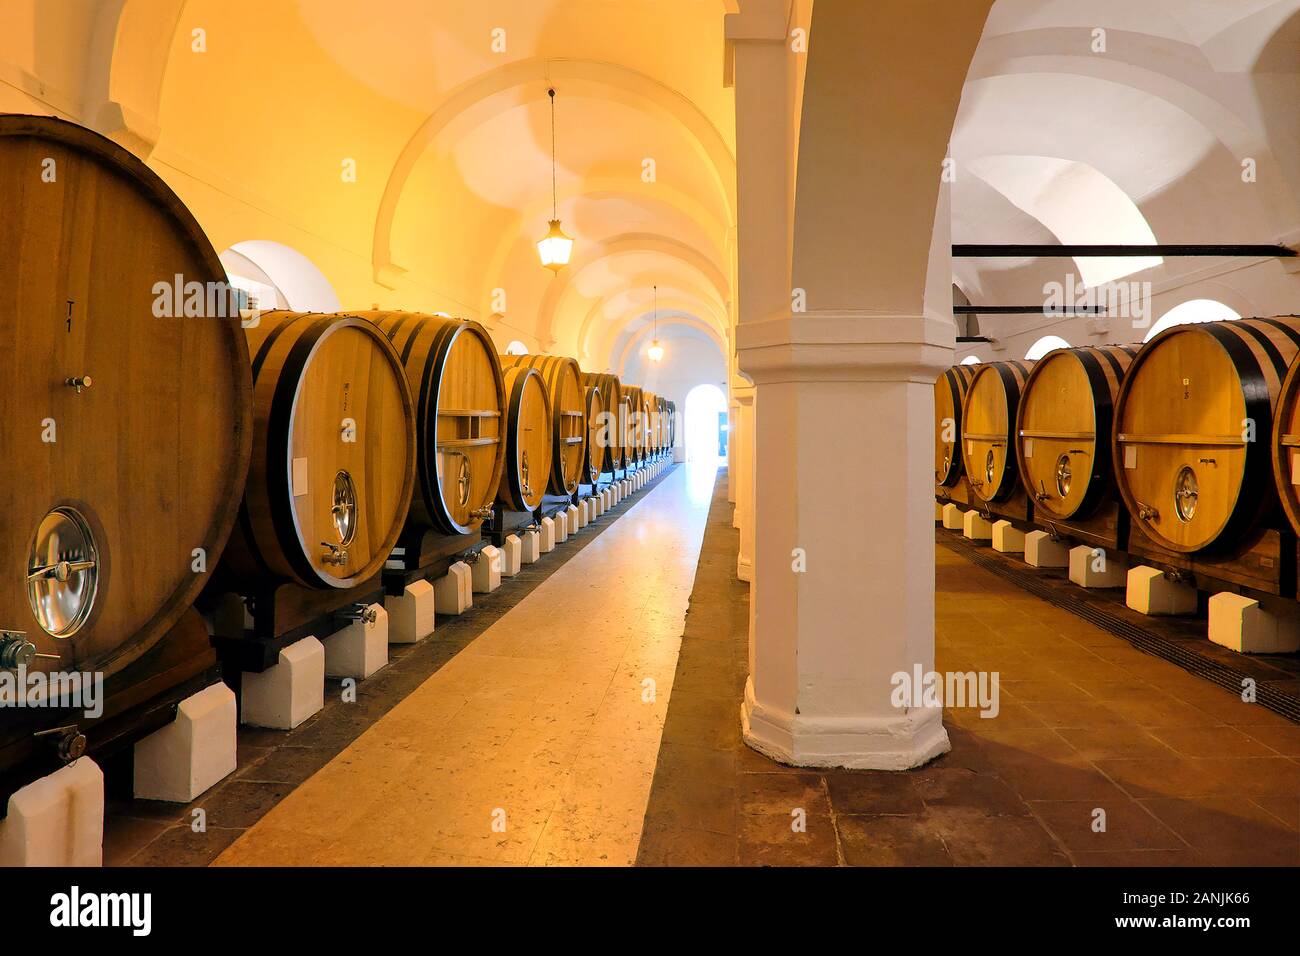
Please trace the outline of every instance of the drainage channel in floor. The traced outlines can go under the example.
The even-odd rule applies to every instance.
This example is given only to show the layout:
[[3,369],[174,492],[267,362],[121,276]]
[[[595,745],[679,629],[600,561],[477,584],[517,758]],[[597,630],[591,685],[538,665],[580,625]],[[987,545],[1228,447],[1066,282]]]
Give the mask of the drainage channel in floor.
[[970,562],[1001,577],[1050,604],[1071,613],[1139,649],[1178,666],[1199,677],[1239,695],[1246,681],[1254,681],[1257,704],[1300,724],[1300,658],[1296,655],[1270,655],[1230,662],[1222,658],[1233,653],[1213,644],[1205,636],[1205,620],[1151,618],[1128,609],[1124,602],[1122,589],[1083,590],[1072,584],[1063,572],[1029,567],[1013,558],[982,548],[959,535],[936,528],[936,543],[964,556]]

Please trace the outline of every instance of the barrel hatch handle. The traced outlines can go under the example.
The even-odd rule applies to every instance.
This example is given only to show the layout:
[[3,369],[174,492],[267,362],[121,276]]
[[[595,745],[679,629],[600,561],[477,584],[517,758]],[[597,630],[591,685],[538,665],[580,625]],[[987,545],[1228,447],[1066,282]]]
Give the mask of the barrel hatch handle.
[[1159,511],[1153,506],[1140,502],[1137,502],[1139,519],[1144,521],[1151,522],[1159,520]]

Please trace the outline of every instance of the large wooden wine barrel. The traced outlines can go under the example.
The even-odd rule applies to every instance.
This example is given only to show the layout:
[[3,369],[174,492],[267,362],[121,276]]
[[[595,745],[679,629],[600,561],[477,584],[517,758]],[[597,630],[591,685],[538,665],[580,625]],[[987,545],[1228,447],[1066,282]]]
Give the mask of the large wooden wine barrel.
[[935,484],[947,487],[955,486],[964,472],[961,439],[962,405],[970,383],[978,367],[974,365],[957,365],[944,372],[935,382]]
[[676,447],[677,421],[677,411],[675,403],[671,401],[667,403],[668,421],[668,444],[670,449]]
[[522,366],[514,366],[504,370],[506,397],[506,461],[498,491],[497,500],[513,511],[533,512],[541,505],[548,484],[553,455],[552,418],[546,386],[539,371]]
[[1288,367],[1300,350],[1300,318],[1282,317],[1176,326],[1161,333],[1138,352],[1121,387],[1116,406],[1113,442],[1118,487],[1135,523],[1162,548],[1181,553],[1227,550],[1242,542],[1277,505],[1271,450],[1274,411]]
[[409,516],[410,523],[449,535],[471,533],[489,515],[505,465],[504,419],[505,389],[500,363],[490,335],[479,323],[444,316],[399,312],[362,312],[357,314],[376,322],[400,354],[416,408],[418,458],[416,490]]
[[182,202],[149,168],[113,142],[78,126],[48,117],[0,114],[0,479],[0,629],[22,632],[43,658],[27,660],[32,648],[10,645],[30,670],[75,670],[114,674],[157,645],[192,604],[220,556],[236,518],[251,449],[251,397],[248,355],[235,302],[216,252]]
[[1110,441],[1114,414],[1114,405],[1124,376],[1138,350],[1136,346],[1107,345],[1060,349],[1049,353],[1035,364],[1021,394],[1016,429],[1016,448],[1022,484],[1035,503],[1035,514],[1048,519],[1083,519],[1093,513],[1115,483]]
[[601,441],[605,446],[604,462],[601,469],[605,473],[612,473],[627,466],[624,439],[625,425],[628,415],[628,400],[617,376],[607,373],[582,373],[583,386],[595,386],[600,389],[605,409],[605,427],[602,431]]
[[538,370],[546,387],[552,419],[551,434],[553,443],[548,492],[557,495],[573,495],[582,479],[586,457],[587,430],[586,413],[586,396],[581,380],[582,373],[575,359],[543,354],[520,355],[506,355],[500,356],[503,368],[522,366]]
[[973,492],[984,502],[1002,502],[1020,487],[1015,450],[1015,423],[1020,396],[1034,363],[1030,361],[1008,361],[983,364],[977,367],[963,402],[961,436],[964,469]]
[[653,449],[656,455],[662,453],[666,445],[666,422],[665,409],[666,401],[661,395],[655,394],[652,411],[653,419]]
[[593,385],[585,386],[586,404],[587,442],[585,447],[583,479],[585,483],[595,485],[603,469],[606,451],[603,444],[607,425],[605,418],[605,402],[599,387]]
[[628,465],[638,464],[642,459],[644,439],[643,399],[643,390],[636,386],[624,385],[623,389],[627,402],[628,412],[624,440]]
[[378,326],[358,316],[268,311],[247,332],[253,371],[254,442],[251,466],[237,530],[226,556],[234,576],[250,581],[280,580],[318,589],[355,587],[379,573],[405,523],[413,492],[417,451],[413,402],[400,358]]
[[1278,398],[1272,437],[1272,459],[1275,482],[1284,510],[1293,528],[1300,535],[1300,356],[1292,359]]
[[653,417],[652,412],[655,395],[643,389],[641,397],[641,409],[643,426],[641,447],[642,453],[642,460],[648,460],[652,455],[653,427]]

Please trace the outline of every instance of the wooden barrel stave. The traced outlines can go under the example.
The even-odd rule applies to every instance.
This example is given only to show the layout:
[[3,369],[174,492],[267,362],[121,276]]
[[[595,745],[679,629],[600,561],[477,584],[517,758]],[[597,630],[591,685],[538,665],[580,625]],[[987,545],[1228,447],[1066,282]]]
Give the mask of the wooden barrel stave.
[[418,482],[409,517],[410,524],[451,535],[473,532],[484,521],[497,494],[505,464],[504,420],[505,390],[501,367],[491,337],[479,323],[443,316],[401,312],[364,312],[355,313],[376,323],[399,351],[416,404],[417,433],[419,437]]
[[626,467],[627,461],[625,445],[623,438],[628,412],[628,399],[617,376],[607,373],[582,373],[582,381],[585,386],[597,386],[601,391],[606,415],[605,426],[600,432],[601,440],[604,445],[604,461],[601,468],[602,473],[612,473],[616,470]]
[[1231,551],[1249,537],[1278,506],[1271,447],[1274,412],[1287,369],[1300,351],[1300,318],[1281,317],[1176,326],[1158,335],[1139,352],[1121,386],[1111,441],[1120,493],[1135,522],[1160,547],[1179,553]]
[[1019,482],[1014,437],[1016,414],[1021,392],[1034,364],[1030,361],[1007,361],[983,364],[977,367],[963,402],[961,437],[964,470],[975,496],[986,502],[1003,502],[1020,486]]
[[1023,487],[1035,503],[1036,513],[1049,520],[1083,519],[1091,515],[1115,485],[1110,439],[1115,403],[1124,376],[1138,350],[1135,346],[1107,346],[1059,349],[1043,357],[1035,365],[1025,385],[1018,407],[1016,433],[1017,462]]
[[967,365],[956,365],[944,372],[935,382],[935,483],[946,488],[955,486],[963,474],[963,459],[960,440],[962,404],[977,366]]
[[582,372],[573,358],[543,354],[500,356],[502,367],[524,366],[538,371],[546,388],[552,417],[552,451],[548,492],[557,495],[573,495],[581,481],[585,464],[587,439],[586,398],[582,383]]
[[504,370],[507,415],[505,430],[506,460],[497,495],[498,500],[512,511],[533,512],[541,505],[549,479],[553,449],[550,404],[545,384],[538,370],[517,365]]
[[1300,355],[1291,361],[1278,398],[1271,447],[1274,478],[1284,511],[1293,529],[1300,535]]
[[399,356],[376,325],[356,316],[267,311],[247,333],[253,373],[254,446],[239,526],[226,558],[228,569],[244,583],[282,580],[312,589],[350,588],[378,574],[396,542],[409,510],[414,484],[416,445],[413,403]]
[[605,400],[599,387],[595,385],[584,386],[586,395],[587,439],[584,454],[584,483],[595,485],[603,469],[606,451],[603,445],[603,435],[606,425],[604,420]]
[[[0,461],[0,538],[8,543],[0,556],[0,628],[23,632],[39,654],[28,670],[88,670],[112,676],[157,646],[186,612],[211,574],[235,524],[251,451],[251,382],[247,349],[224,269],[202,229],[168,186],[136,157],[97,133],[51,117],[4,115],[0,117],[0,192],[6,199],[0,224],[0,444],[7,452]],[[84,531],[76,546],[87,565],[64,578],[30,575],[56,563],[70,532]],[[198,304],[187,294],[202,289]],[[88,377],[80,388],[66,382]]]

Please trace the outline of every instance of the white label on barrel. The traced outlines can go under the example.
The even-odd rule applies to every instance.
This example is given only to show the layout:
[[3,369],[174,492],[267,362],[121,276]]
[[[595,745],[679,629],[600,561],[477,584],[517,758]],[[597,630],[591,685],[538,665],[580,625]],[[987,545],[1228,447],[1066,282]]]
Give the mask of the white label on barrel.
[[1294,485],[1300,485],[1300,451],[1293,449],[1291,452],[1291,483]]
[[1033,455],[1033,439],[1025,438],[1023,446],[1023,453],[1025,458],[1031,458]]
[[293,497],[299,497],[308,494],[308,463],[306,458],[294,458],[292,462],[292,479]]
[[1137,468],[1137,445],[1125,445],[1124,467],[1131,470]]

